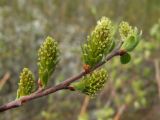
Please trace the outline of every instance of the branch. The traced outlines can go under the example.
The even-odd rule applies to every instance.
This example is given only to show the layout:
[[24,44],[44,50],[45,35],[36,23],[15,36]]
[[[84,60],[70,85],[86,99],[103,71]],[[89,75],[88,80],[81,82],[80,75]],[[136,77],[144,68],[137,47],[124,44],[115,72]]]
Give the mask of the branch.
[[114,120],[120,120],[122,114],[123,114],[127,107],[127,104],[124,104],[121,106],[120,107],[118,110],[118,111],[113,119]]
[[[61,90],[66,89],[73,90],[75,89],[69,86],[69,85],[75,81],[92,72],[96,69],[98,68],[114,57],[117,56],[121,55],[125,53],[125,51],[119,50],[119,48],[117,49],[107,56],[105,60],[101,62],[94,67],[88,71],[82,70],[84,71],[82,71],[78,74],[75,76],[69,78],[65,80],[59,84],[55,86],[53,86],[44,90],[32,93],[32,94],[25,96],[10,102],[5,104],[1,106],[0,107],[0,112],[3,112],[10,109],[22,106],[25,103],[34,99],[36,99],[40,97],[42,97],[55,92]],[[121,44],[120,45],[121,47]]]

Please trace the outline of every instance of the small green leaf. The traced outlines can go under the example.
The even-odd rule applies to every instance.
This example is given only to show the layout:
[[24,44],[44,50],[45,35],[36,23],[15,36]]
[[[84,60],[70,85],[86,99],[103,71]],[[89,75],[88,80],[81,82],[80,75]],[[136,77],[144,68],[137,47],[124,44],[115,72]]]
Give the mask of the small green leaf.
[[131,37],[127,38],[126,42],[125,40],[121,48],[122,49],[128,52],[130,52],[138,45],[139,41],[138,37],[136,36],[129,36]]
[[85,82],[84,81],[82,82],[78,82],[72,83],[72,87],[73,85],[75,89],[81,91],[83,91],[85,88]]
[[43,74],[40,76],[40,78],[43,86],[44,88],[47,84],[49,76],[48,74],[48,70],[44,70]]
[[130,54],[126,53],[127,54],[122,55],[120,58],[121,63],[123,64],[127,64],[131,59],[131,58]]

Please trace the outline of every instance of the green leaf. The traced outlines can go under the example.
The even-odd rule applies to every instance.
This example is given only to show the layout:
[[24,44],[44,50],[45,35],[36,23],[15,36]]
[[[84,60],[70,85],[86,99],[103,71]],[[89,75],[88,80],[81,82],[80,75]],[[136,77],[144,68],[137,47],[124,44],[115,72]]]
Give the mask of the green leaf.
[[76,83],[72,83],[72,85],[76,90],[83,91],[85,88],[85,82],[74,82]]
[[132,52],[130,51],[134,50],[134,48],[138,45],[139,41],[139,37],[136,35],[134,36],[132,36],[128,37],[126,41],[125,40],[121,48],[122,49],[128,52]]
[[131,58],[130,54],[127,53],[125,54],[124,55],[120,57],[120,60],[122,64],[128,64],[126,63],[130,62]]
[[48,71],[49,70],[46,70],[48,69],[44,70],[42,75],[40,77],[41,83],[42,81],[43,89],[47,84],[49,78]]

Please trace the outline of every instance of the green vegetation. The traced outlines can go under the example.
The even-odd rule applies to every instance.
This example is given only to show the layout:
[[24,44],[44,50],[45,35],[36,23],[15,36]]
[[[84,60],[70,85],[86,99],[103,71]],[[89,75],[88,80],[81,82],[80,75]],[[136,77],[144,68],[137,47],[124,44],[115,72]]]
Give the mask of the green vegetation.
[[[29,120],[27,119],[39,120],[43,119],[48,120],[77,120],[78,118],[81,120],[111,120],[120,115],[120,120],[159,120],[160,116],[158,111],[160,111],[159,103],[157,78],[158,74],[157,69],[157,63],[160,63],[160,57],[159,53],[160,49],[160,15],[160,0],[125,0],[127,1],[119,0],[100,0],[96,1],[84,0],[76,0],[72,1],[68,0],[63,1],[59,0],[11,0],[0,0],[0,83],[3,87],[0,91],[0,105],[15,99],[17,89],[22,89],[16,84],[22,81],[21,77],[19,81],[19,73],[23,73],[23,67],[28,67],[34,75],[33,80],[36,85],[29,92],[17,95],[20,97],[31,93],[38,89],[37,83],[40,76],[39,72],[40,67],[37,63],[37,58],[39,62],[39,56],[37,53],[41,44],[43,45],[48,35],[54,36],[53,41],[59,44],[56,49],[58,50],[56,60],[59,64],[55,61],[52,68],[43,68],[43,76],[47,75],[44,80],[43,87],[46,88],[58,84],[64,80],[64,79],[77,74],[82,68],[83,64],[93,66],[104,59],[104,57],[115,49],[120,40],[127,41],[136,43],[132,46],[123,44],[122,48],[129,52],[117,58],[114,58],[101,68],[107,70],[107,74],[108,78],[105,85],[89,102],[85,102],[86,95],[76,91],[61,91],[56,93],[30,102],[17,109],[10,110],[1,114],[0,117],[1,120]],[[93,57],[92,55],[85,57],[85,53],[90,54],[88,47],[83,51],[85,46],[91,45],[89,41],[93,42],[89,39],[95,37],[91,34],[95,31],[96,23],[102,16],[106,16],[109,18],[102,18],[111,21],[112,19],[111,26],[112,32],[110,36],[114,41],[108,53],[101,50],[97,53],[93,52]],[[142,38],[136,48],[133,47],[138,43],[139,39],[134,36],[141,36],[141,31],[137,31],[133,26],[137,26],[138,29],[143,31]],[[10,78],[3,84],[2,84],[3,76],[9,71],[11,74]],[[126,36],[124,31],[119,32],[120,28],[130,29],[132,32]],[[92,73],[77,82],[79,82],[92,77]],[[90,62],[90,58],[94,58],[97,60]],[[49,75],[44,69],[51,71]],[[119,114],[120,110],[124,111],[119,115]],[[97,56],[101,56],[102,53],[102,57],[96,58]],[[130,52],[133,48],[134,52]],[[128,21],[126,22],[121,22],[119,21]]]
[[53,38],[49,37],[48,36],[42,45],[38,52],[38,60],[39,74],[40,80],[42,84],[42,85],[44,88],[47,84],[49,78],[52,74],[55,69],[56,65],[58,62],[59,53],[59,49],[57,47],[57,43]]
[[34,84],[34,78],[32,73],[28,68],[24,68],[21,74],[20,75],[20,81],[18,85],[19,85],[19,87],[17,91],[17,98],[21,98],[19,97],[24,96],[31,94],[33,91],[35,84],[34,86],[35,82]]
[[98,92],[103,88],[108,78],[107,71],[105,69],[101,69],[96,71],[95,71],[92,73],[84,77],[83,80],[82,80],[74,85],[73,83],[73,85],[75,88],[76,89],[87,95],[92,96],[90,97],[94,97],[97,93]]
[[95,28],[92,32],[90,36],[88,36],[87,43],[82,46],[83,57],[85,64],[87,64],[91,67],[95,66],[98,63],[108,54],[106,53],[109,53],[111,48],[114,41],[113,40],[113,26],[111,22],[108,18],[104,17],[102,17],[101,20],[100,19],[97,23],[97,26]]

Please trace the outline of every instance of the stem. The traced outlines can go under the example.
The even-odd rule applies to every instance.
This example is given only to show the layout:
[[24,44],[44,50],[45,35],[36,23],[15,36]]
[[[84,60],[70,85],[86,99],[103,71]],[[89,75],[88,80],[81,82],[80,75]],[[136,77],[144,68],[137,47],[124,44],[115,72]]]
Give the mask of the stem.
[[96,69],[98,68],[114,57],[117,56],[121,55],[121,54],[125,52],[121,50],[116,50],[114,51],[110,54],[110,55],[106,57],[106,59],[98,64],[90,70],[91,71],[85,72],[84,70],[80,72],[80,73],[75,76],[69,78],[65,80],[59,84],[55,86],[53,86],[49,88],[45,89],[42,91],[36,92],[26,96],[22,97],[18,99],[5,104],[1,106],[0,107],[0,112],[3,112],[10,109],[22,106],[23,103],[30,101],[34,99],[36,99],[40,97],[42,97],[55,92],[60,90],[67,89],[71,90],[71,87],[69,87],[70,84],[86,75],[92,72]]
[[8,81],[10,77],[10,73],[8,72],[7,72],[0,81],[0,90],[1,90],[7,81],[7,79]]
[[89,96],[85,96],[82,106],[80,112],[79,116],[83,116],[86,112],[87,108],[89,104],[90,97]]

